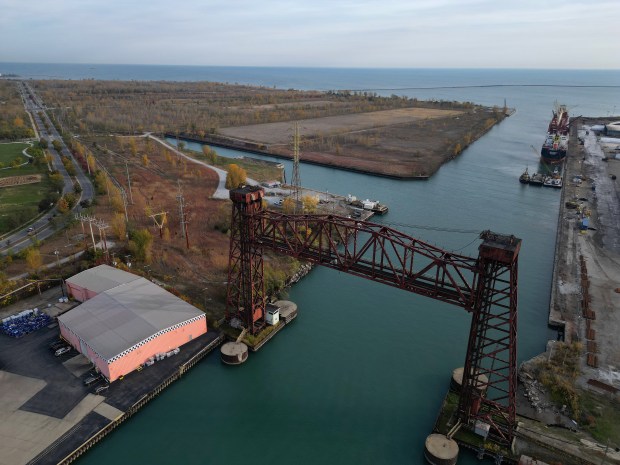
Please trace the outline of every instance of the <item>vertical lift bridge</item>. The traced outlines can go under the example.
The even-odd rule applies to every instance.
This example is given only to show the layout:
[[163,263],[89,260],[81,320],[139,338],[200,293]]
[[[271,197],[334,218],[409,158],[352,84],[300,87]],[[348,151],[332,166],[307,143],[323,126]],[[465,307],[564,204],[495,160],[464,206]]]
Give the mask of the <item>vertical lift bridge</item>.
[[255,334],[265,326],[266,299],[263,274],[263,250],[272,250],[300,259],[379,282],[461,307],[472,314],[471,324],[458,409],[459,421],[471,428],[480,421],[490,426],[489,436],[500,443],[511,444],[516,424],[516,400],[517,270],[521,239],[485,231],[479,236],[482,240],[477,258],[456,254],[439,248],[385,226],[332,215],[288,215],[263,209],[264,190],[260,187],[244,186],[230,191],[232,214],[227,301],[227,319],[238,318],[249,333]]

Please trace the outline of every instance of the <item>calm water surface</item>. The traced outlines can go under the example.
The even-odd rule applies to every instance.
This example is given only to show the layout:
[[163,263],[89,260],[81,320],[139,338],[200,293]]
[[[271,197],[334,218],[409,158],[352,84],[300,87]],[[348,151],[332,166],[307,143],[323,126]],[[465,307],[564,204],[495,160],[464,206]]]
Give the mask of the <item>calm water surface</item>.
[[[300,317],[242,367],[233,368],[222,365],[216,354],[209,357],[80,460],[79,464],[139,463],[160,464],[307,464],[328,463],[353,464],[421,464],[424,440],[433,425],[453,368],[463,365],[470,317],[461,309],[321,267],[292,289],[289,297],[300,305]],[[519,185],[518,176],[526,166],[537,170],[537,158],[529,146],[540,147],[555,100],[567,104],[573,115],[605,116],[620,109],[619,88],[541,87],[501,87],[454,89],[398,90],[394,88],[507,84],[619,85],[620,72],[505,70],[358,70],[259,68],[162,67],[0,64],[0,71],[43,77],[117,79],[214,80],[306,89],[386,89],[379,93],[451,100],[467,100],[489,105],[503,105],[504,98],[517,111],[426,182],[397,181],[302,164],[301,175],[304,186],[379,200],[390,206],[389,214],[375,221],[408,224],[398,229],[446,248],[477,256],[477,235],[431,231],[418,226],[499,231],[523,238],[519,282],[519,361],[543,351],[546,340],[555,335],[546,328],[560,191]],[[462,453],[458,464],[478,464],[474,457]],[[224,156],[235,152],[218,149]]]

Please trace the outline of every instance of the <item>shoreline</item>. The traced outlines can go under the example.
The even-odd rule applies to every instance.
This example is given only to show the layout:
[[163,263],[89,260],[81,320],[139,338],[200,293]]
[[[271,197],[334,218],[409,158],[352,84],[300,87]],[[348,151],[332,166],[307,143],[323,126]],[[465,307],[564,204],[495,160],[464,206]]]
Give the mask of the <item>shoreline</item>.
[[[241,151],[242,152],[268,156],[284,160],[293,161],[292,156],[288,156],[261,149],[258,144],[248,142],[244,142],[243,145],[233,143],[231,140],[223,140],[213,137],[206,137],[202,138],[195,136],[187,135],[182,133],[178,135],[170,133],[164,133],[162,137],[167,138],[178,139],[182,141],[192,142],[210,145],[218,147]],[[433,175],[409,176],[400,176],[375,172],[358,168],[346,167],[305,159],[299,163],[313,165],[374,176],[398,180],[407,180],[426,181]]]

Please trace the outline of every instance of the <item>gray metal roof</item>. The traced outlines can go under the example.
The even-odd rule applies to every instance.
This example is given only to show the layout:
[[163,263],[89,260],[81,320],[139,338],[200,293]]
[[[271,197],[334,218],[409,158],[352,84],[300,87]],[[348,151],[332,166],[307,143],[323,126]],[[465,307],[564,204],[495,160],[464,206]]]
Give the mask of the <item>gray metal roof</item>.
[[119,285],[131,282],[140,278],[140,276],[106,265],[101,265],[79,273],[66,280],[68,282],[92,291],[98,293],[111,289]]
[[104,291],[70,311],[58,317],[59,321],[82,340],[104,359],[109,360],[140,342],[161,331],[199,316],[204,316],[203,312],[144,278],[136,277],[137,279]]

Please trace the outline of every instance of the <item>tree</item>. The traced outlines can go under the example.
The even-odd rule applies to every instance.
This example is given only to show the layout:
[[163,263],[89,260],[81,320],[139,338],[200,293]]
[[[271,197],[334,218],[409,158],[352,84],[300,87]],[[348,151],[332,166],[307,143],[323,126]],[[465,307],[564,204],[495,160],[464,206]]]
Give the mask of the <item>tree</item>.
[[288,197],[284,199],[282,204],[282,208],[285,213],[290,214],[294,212],[295,210],[295,204],[296,204],[295,200],[291,197]]
[[204,154],[207,160],[211,165],[215,165],[217,162],[217,152],[213,149],[206,145],[202,147],[203,154]]
[[126,223],[125,219],[124,214],[120,213],[116,213],[111,221],[111,226],[112,230],[118,239],[122,241],[126,240]]
[[307,195],[302,197],[303,211],[309,213],[315,213],[318,205],[319,201],[318,197],[314,196]]
[[153,238],[150,232],[146,229],[143,229],[132,232],[131,239],[129,243],[129,248],[136,259],[148,263],[151,261],[152,248]]
[[245,184],[247,177],[246,171],[242,168],[235,164],[230,164],[226,179],[225,187],[228,189],[236,188],[241,185]]
[[107,175],[102,171],[97,171],[94,176],[94,181],[96,188],[96,192],[99,196],[100,195],[106,194],[107,190]]
[[457,143],[454,148],[453,151],[453,155],[456,156],[460,154],[462,150],[461,144],[459,143]]
[[142,164],[146,167],[148,167],[150,162],[148,157],[147,154],[143,154],[142,157]]
[[25,258],[28,269],[33,273],[36,273],[42,265],[42,258],[39,250],[33,247],[30,248],[25,251]]
[[88,153],[86,157],[86,161],[88,168],[91,172],[94,172],[96,169],[96,162],[94,157],[92,154]]
[[62,148],[62,144],[57,140],[55,138],[52,142],[52,145],[55,150],[60,153]]
[[39,140],[39,144],[40,148],[45,149],[49,148],[48,147],[48,143],[46,139],[42,138]]
[[135,157],[137,154],[137,148],[136,141],[134,138],[130,138],[129,141],[131,155]]
[[70,207],[69,208],[69,204],[65,198],[66,197],[62,197],[58,200],[57,207],[58,211],[62,214],[64,214],[68,212]]
[[24,122],[22,118],[18,116],[16,116],[13,122],[13,125],[18,128],[20,128],[24,126]]

